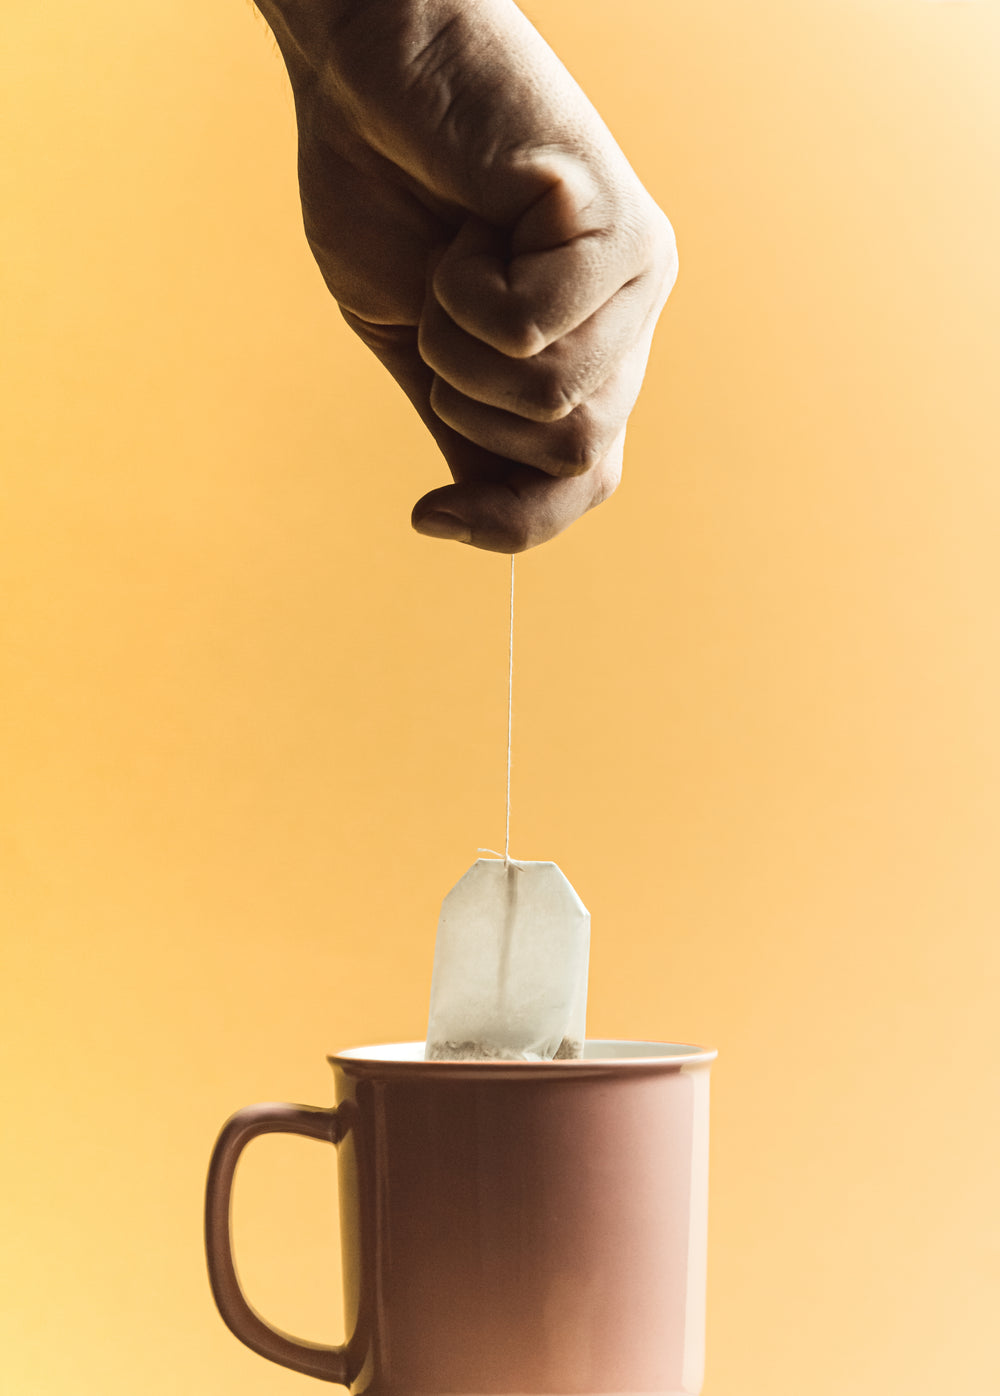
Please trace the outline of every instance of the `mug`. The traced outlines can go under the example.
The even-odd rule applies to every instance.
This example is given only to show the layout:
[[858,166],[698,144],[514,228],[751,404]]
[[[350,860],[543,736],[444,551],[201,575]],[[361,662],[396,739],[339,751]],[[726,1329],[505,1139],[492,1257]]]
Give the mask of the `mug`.
[[[268,1359],[367,1396],[605,1396],[698,1396],[703,1381],[708,1187],[709,1068],[717,1052],[681,1044],[591,1039],[579,1059],[540,1062],[423,1060],[423,1042],[349,1049],[333,1056],[335,1107],[259,1103],[236,1112],[222,1129],[211,1159],[206,1195],[206,1248],[211,1288],[222,1319],[242,1342]],[[269,1132],[300,1134],[336,1145],[347,1343],[331,1347],[297,1340],[271,1327],[247,1304],[235,1272],[230,1233],[230,1195],[238,1157],[251,1138]]]

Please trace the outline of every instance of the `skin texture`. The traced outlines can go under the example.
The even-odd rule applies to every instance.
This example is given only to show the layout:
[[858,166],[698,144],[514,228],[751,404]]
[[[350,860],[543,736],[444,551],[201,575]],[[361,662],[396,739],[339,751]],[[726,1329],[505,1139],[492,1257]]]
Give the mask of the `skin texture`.
[[425,494],[412,511],[418,532],[500,552],[518,552],[552,538],[614,490],[620,480],[626,421],[640,389],[655,325],[677,273],[673,232],[583,93],[511,0],[258,0],[283,56],[292,83],[299,136],[299,180],[306,235],[318,265],[348,324],[398,381],[439,446],[455,481]]

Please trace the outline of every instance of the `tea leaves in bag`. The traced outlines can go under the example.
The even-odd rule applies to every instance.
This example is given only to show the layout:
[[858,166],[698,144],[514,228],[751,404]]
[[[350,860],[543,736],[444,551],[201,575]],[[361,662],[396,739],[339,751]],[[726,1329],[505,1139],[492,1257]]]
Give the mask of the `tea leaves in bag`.
[[427,1060],[472,1059],[542,1060],[581,1056],[584,1038],[589,950],[590,917],[575,891],[555,863],[479,859],[444,899],[437,932],[426,1051]]

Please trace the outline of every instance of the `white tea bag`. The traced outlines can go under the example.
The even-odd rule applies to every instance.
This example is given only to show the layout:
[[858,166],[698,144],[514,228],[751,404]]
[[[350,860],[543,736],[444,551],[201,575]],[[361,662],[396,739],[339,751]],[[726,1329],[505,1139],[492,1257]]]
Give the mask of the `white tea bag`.
[[589,949],[590,917],[573,888],[555,863],[479,859],[444,899],[437,932],[426,1049],[426,1060],[485,1058],[516,1060],[543,1060],[581,1056],[584,1042]]

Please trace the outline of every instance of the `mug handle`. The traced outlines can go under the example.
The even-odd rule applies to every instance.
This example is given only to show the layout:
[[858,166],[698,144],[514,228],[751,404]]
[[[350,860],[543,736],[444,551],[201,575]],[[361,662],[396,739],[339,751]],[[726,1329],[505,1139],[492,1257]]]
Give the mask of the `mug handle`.
[[300,1341],[272,1327],[250,1306],[241,1289],[232,1255],[231,1218],[231,1192],[236,1166],[244,1148],[254,1138],[265,1133],[289,1133],[337,1144],[343,1135],[336,1109],[267,1102],[246,1107],[236,1112],[225,1124],[213,1149],[206,1186],[205,1239],[209,1279],[215,1303],[223,1320],[237,1338],[254,1351],[275,1363],[317,1378],[349,1386],[347,1351],[345,1346],[328,1346]]

